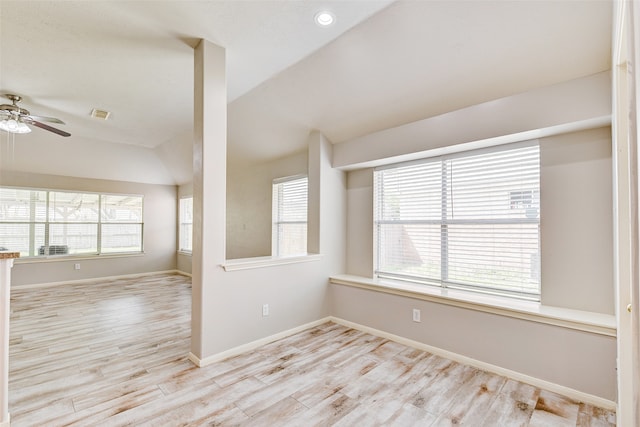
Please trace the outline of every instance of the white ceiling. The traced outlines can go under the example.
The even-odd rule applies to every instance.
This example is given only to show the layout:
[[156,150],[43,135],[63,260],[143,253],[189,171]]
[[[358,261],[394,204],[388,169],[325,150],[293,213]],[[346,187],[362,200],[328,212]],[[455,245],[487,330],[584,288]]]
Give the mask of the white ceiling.
[[[258,162],[302,150],[310,130],[320,130],[334,143],[481,102],[610,69],[612,1],[539,0],[459,1],[280,0],[268,1],[0,1],[0,93],[16,93],[25,97],[23,106],[35,114],[61,118],[72,137],[65,138],[37,129],[30,134],[16,136],[15,155],[0,159],[4,168],[56,174],[165,183],[182,183],[189,180],[193,97],[193,46],[202,37],[227,49],[229,157],[235,162]],[[68,158],[95,151],[133,157],[141,170],[147,156],[154,173],[127,174],[125,167],[107,173],[98,167],[79,169]],[[335,12],[338,22],[329,29],[317,28],[312,16],[325,6]],[[94,119],[88,115],[93,107],[113,112],[108,122]],[[45,157],[46,161],[23,155],[26,149]]]

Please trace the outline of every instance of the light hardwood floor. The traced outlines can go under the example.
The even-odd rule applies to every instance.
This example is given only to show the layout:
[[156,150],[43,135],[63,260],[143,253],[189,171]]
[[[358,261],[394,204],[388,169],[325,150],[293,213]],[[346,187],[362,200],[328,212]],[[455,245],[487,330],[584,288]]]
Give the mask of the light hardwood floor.
[[198,369],[185,358],[189,351],[191,287],[189,278],[176,275],[159,275],[131,280],[98,281],[27,290],[12,290],[9,403],[13,426],[118,426],[239,425],[262,426],[372,426],[376,425],[417,426],[469,425],[474,426],[615,426],[615,414],[533,387],[330,322],[235,357]]

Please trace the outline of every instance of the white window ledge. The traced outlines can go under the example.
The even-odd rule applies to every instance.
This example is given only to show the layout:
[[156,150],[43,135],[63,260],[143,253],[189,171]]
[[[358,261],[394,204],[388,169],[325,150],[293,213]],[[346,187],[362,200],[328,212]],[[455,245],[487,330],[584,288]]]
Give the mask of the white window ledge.
[[56,262],[64,262],[86,260],[94,260],[116,258],[135,257],[144,256],[146,252],[132,252],[130,253],[118,253],[102,254],[98,255],[94,254],[71,254],[42,256],[26,257],[16,259],[16,262],[20,264]]
[[261,268],[289,264],[317,261],[322,258],[322,254],[306,254],[306,255],[283,257],[274,257],[270,256],[262,257],[247,258],[228,260],[223,264],[221,265],[225,271],[235,271],[240,270]]
[[617,333],[615,316],[606,314],[576,310],[567,308],[548,306],[535,302],[525,301],[465,291],[411,284],[398,283],[351,275],[335,275],[330,277],[330,283],[355,287],[402,296],[484,312],[542,323],[614,337]]

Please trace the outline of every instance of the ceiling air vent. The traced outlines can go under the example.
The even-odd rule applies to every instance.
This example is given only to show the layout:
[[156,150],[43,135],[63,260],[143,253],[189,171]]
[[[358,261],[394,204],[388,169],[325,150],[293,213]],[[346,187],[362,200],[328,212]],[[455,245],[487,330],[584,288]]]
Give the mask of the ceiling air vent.
[[91,117],[98,118],[98,119],[107,120],[112,112],[97,109],[93,108],[91,112]]

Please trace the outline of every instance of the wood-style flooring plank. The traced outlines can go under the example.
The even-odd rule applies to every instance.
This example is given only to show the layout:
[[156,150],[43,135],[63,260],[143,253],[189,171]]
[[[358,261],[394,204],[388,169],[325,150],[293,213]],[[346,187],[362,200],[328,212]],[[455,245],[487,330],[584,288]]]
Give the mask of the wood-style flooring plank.
[[37,289],[13,289],[11,297],[9,410],[13,427],[30,426],[273,426],[430,426],[463,425],[478,426],[615,427],[615,413],[496,375],[382,338],[329,322],[199,369],[189,361],[191,280],[183,276],[162,274],[134,279],[96,280]]

